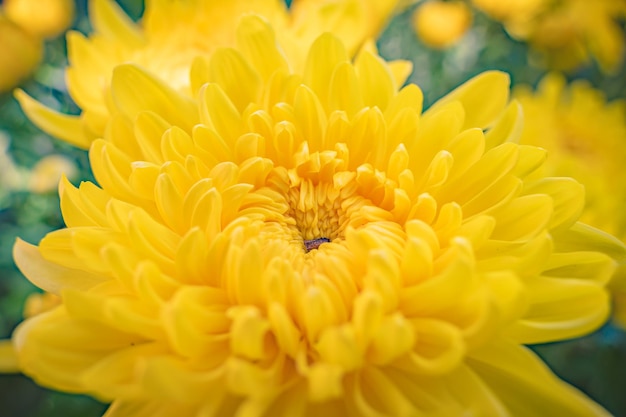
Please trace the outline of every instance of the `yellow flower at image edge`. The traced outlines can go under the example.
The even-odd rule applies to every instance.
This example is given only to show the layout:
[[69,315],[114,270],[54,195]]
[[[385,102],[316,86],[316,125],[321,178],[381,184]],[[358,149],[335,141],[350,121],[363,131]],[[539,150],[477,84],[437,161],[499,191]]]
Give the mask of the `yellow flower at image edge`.
[[37,247],[18,240],[14,252],[17,265],[34,284],[63,298],[60,306],[21,323],[13,338],[23,371],[45,386],[113,401],[106,416],[272,416],[514,416],[529,415],[608,416],[602,408],[554,376],[523,344],[551,342],[584,335],[601,325],[608,315],[608,298],[604,287],[616,264],[596,247],[623,254],[619,241],[577,222],[584,200],[582,186],[567,178],[527,179],[545,160],[543,149],[515,144],[521,123],[519,105],[508,102],[508,76],[490,71],[466,83],[422,114],[422,91],[412,83],[398,90],[403,83],[377,55],[364,48],[352,63],[340,40],[325,34],[313,44],[302,72],[291,72],[270,30],[258,17],[248,16],[237,29],[238,48],[225,48],[194,62],[191,85],[197,101],[179,93],[134,65],[121,65],[114,70],[111,93],[117,109],[104,137],[93,142],[89,157],[99,186],[84,181],[77,189],[65,180],[60,186],[61,206],[67,228],[48,234]]

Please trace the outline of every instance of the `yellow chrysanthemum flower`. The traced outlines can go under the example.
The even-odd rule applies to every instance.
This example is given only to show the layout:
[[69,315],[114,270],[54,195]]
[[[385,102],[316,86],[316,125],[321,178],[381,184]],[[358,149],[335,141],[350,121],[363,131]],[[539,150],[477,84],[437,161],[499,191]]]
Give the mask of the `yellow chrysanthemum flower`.
[[[576,81],[568,87],[562,75],[550,74],[542,80],[535,94],[529,87],[519,87],[514,94],[524,109],[525,121],[520,143],[547,148],[549,157],[543,169],[543,174],[573,176],[586,187],[586,204],[581,220],[604,230],[626,241],[626,218],[623,214],[626,195],[626,107],[625,100],[618,100],[608,103],[602,92],[595,89],[584,81]],[[626,278],[615,277],[615,318],[626,327],[626,302],[622,301],[626,296]]]
[[90,0],[90,16],[95,32],[87,38],[75,31],[68,35],[68,52],[70,65],[66,76],[70,95],[83,111],[79,117],[56,113],[22,93],[17,95],[25,111],[34,123],[50,134],[80,147],[88,148],[93,139],[102,136],[114,105],[109,89],[112,69],[119,64],[133,62],[159,77],[178,90],[189,94],[189,72],[192,61],[199,54],[207,54],[221,46],[233,46],[236,42],[235,28],[242,14],[252,12],[262,15],[275,26],[282,45],[292,65],[302,65],[309,47],[315,37],[330,30],[342,39],[352,53],[368,38],[377,34],[393,11],[398,0],[295,0],[289,11],[282,0],[235,0],[224,2],[205,0],[172,1],[168,0],[147,0],[144,20],[139,24],[134,24],[112,0]]
[[528,28],[511,27],[512,34],[519,31],[528,33],[527,38],[534,47],[543,53],[544,58],[551,67],[558,69],[569,70],[589,61],[593,57],[606,72],[614,72],[623,61],[624,53],[624,41],[625,35],[620,23],[626,19],[626,0],[600,0],[596,1],[576,0],[564,1],[552,12],[540,17]]
[[412,19],[415,30],[417,35],[424,44],[434,48],[446,48],[451,46],[460,40],[465,34],[471,25],[472,21],[472,15],[471,11],[466,4],[460,1],[445,2],[437,0],[430,0],[420,5],[414,12]]
[[619,23],[626,18],[626,0],[558,0],[554,1],[538,0],[516,0],[518,6],[513,13],[505,13],[510,2],[501,2],[489,0],[472,0],[477,7],[502,20],[508,30],[514,37],[529,42],[542,56],[549,67],[562,70],[570,70],[590,61],[592,56],[606,72],[610,72],[615,70],[623,60],[624,52],[624,32]]
[[35,285],[62,297],[62,306],[21,323],[14,338],[23,371],[39,382],[62,391],[86,393],[113,402],[106,417],[211,416],[338,416],[608,416],[603,409],[558,379],[523,344],[549,342],[586,334],[605,321],[609,307],[604,285],[614,271],[614,260],[595,249],[624,254],[619,241],[576,221],[584,202],[582,186],[567,178],[527,179],[545,160],[543,149],[515,144],[521,118],[518,104],[508,102],[508,76],[490,71],[463,85],[422,114],[422,92],[413,84],[397,90],[404,80],[370,50],[361,50],[353,64],[342,42],[328,33],[314,42],[302,72],[291,70],[267,25],[259,17],[248,16],[238,28],[236,49],[224,48],[195,63],[190,85],[196,100],[175,90],[136,65],[121,65],[114,70],[110,91],[116,110],[103,139],[95,140],[90,149],[91,164],[100,187],[86,181],[76,188],[64,180],[60,187],[62,213],[68,227],[48,234],[37,247],[18,240],[14,252],[17,265]]

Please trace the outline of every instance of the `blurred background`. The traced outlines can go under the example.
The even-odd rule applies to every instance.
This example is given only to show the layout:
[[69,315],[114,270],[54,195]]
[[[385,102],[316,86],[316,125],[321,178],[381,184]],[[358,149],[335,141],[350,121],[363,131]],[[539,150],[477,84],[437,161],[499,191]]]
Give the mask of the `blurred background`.
[[[0,66],[10,69],[0,69],[0,145],[0,338],[9,338],[14,327],[22,320],[25,299],[37,289],[24,279],[14,265],[11,253],[16,236],[35,244],[48,232],[64,226],[60,211],[56,185],[62,172],[74,183],[93,179],[88,164],[87,153],[46,135],[27,120],[10,90],[16,84],[44,104],[66,113],[77,114],[79,110],[68,95],[63,78],[68,56],[63,32],[67,26],[84,33],[90,33],[86,0],[66,1],[65,8],[52,22],[35,22],[38,17],[29,12],[26,22],[20,21],[19,13],[11,20],[0,12]],[[487,69],[504,70],[510,74],[514,85],[528,85],[534,88],[549,68],[558,67],[564,58],[552,55],[549,49],[538,50],[535,40],[520,35],[507,19],[490,9],[466,9],[446,15],[418,16],[417,10],[422,4],[408,6],[391,21],[378,40],[380,54],[387,59],[410,59],[415,65],[410,81],[423,88],[426,107],[466,80]],[[560,377],[575,385],[618,417],[626,416],[626,333],[610,323],[592,335],[572,341],[532,347]],[[0,375],[0,415],[10,417],[100,417],[107,406],[87,397],[62,394],[41,388],[22,375]],[[621,57],[609,57],[610,72],[606,70],[607,60],[567,63],[567,80],[584,79],[603,92],[609,101],[626,97],[626,68]],[[123,8],[135,21],[142,16],[144,2],[137,0],[117,0]],[[624,15],[614,22],[624,43]],[[42,13],[49,18],[54,14],[40,5]],[[18,51],[22,61],[13,56]],[[49,2],[30,2],[42,5]]]

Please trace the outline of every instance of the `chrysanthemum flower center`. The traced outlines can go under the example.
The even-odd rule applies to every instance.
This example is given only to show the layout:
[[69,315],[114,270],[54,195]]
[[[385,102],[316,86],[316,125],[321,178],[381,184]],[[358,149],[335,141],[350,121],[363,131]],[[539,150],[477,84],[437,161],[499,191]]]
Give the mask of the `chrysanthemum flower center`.
[[372,203],[358,193],[358,185],[355,180],[356,173],[348,170],[345,161],[337,157],[337,152],[333,151],[316,152],[309,155],[306,146],[294,157],[298,161],[296,167],[289,169],[280,167],[275,169],[269,182],[271,188],[284,197],[288,209],[284,214],[284,223],[293,239],[306,252],[319,248],[322,244],[331,242],[339,243],[343,240],[346,229],[349,225],[356,226],[365,222],[359,213],[363,207]]

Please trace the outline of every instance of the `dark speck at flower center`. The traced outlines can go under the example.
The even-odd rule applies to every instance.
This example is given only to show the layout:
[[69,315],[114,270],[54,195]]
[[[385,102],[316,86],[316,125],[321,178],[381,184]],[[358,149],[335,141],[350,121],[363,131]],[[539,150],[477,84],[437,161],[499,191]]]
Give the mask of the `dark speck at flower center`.
[[318,238],[310,240],[305,240],[304,243],[305,249],[307,253],[311,251],[311,250],[318,249],[320,245],[324,244],[322,243],[327,243],[331,241],[330,239],[325,237],[320,237],[322,238]]

